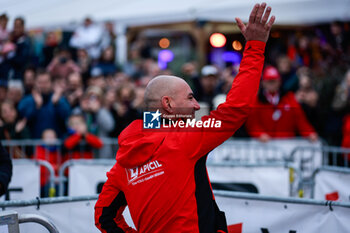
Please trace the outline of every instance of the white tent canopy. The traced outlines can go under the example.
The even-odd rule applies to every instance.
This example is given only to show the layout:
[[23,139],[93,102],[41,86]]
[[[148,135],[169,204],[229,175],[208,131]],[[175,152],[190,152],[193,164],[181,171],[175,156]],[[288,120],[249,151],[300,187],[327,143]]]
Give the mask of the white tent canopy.
[[[199,19],[204,20],[232,22],[235,17],[239,17],[246,21],[250,11],[256,0],[179,0],[172,1],[168,0],[44,0],[0,0],[1,12],[6,12],[12,19],[18,16],[23,16],[26,20],[28,28],[42,28],[56,26],[65,26],[80,23],[84,17],[89,16],[98,21],[111,20],[119,22],[124,25],[128,26],[154,24],[172,23]],[[273,13],[277,19],[276,24],[307,24],[329,22],[336,20],[350,20],[350,0],[271,0],[266,2],[273,8]]]

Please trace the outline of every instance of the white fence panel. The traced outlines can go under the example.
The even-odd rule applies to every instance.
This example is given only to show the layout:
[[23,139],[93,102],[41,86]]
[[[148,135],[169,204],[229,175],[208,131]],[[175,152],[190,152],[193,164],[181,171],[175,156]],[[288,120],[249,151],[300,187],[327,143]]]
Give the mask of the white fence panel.
[[245,167],[239,166],[214,166],[208,165],[207,167],[210,180],[213,183],[225,184],[232,183],[241,183],[249,184],[255,187],[259,194],[267,195],[280,196],[286,197],[290,196],[291,191],[290,178],[290,168],[283,166],[249,166]]
[[350,168],[340,168],[327,167],[319,169],[315,172],[315,176],[314,181],[315,182],[314,189],[314,199],[324,200],[329,199],[327,200],[350,201]]
[[107,179],[106,173],[112,168],[115,163],[115,160],[75,160],[71,167],[69,166],[68,191],[68,196],[76,196],[91,195],[98,194],[98,189],[102,187],[102,185]]
[[242,228],[240,233],[328,233],[332,232],[341,233],[345,233],[350,232],[350,226],[348,222],[350,215],[350,204],[348,207],[334,206],[331,208],[323,203],[318,205],[301,203],[286,201],[256,200],[244,197],[243,194],[241,198],[221,197],[216,194],[216,200],[220,209],[226,213],[227,222],[229,226],[241,224]]
[[[26,200],[35,199],[36,197],[40,197],[40,167],[35,161],[26,159],[13,159],[13,173],[9,187],[9,194],[10,200]],[[4,201],[4,196],[0,199]]]

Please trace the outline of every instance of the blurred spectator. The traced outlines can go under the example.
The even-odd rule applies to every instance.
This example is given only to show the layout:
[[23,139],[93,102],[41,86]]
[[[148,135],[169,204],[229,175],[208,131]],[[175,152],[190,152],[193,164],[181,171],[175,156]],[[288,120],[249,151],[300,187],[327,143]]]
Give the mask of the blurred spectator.
[[110,87],[110,89],[109,87],[105,93],[104,100],[104,104],[105,108],[111,110],[113,106],[116,102],[117,98],[116,97],[116,89],[114,87]]
[[128,51],[128,61],[123,67],[123,72],[132,77],[135,79],[139,78],[142,74],[141,73],[142,61],[143,59],[141,57],[139,48],[136,44],[132,44],[130,47],[130,49]]
[[298,71],[299,87],[295,94],[295,97],[298,102],[301,106],[308,120],[316,130],[316,131],[320,132],[322,129],[322,123],[320,115],[320,107],[318,103],[319,96],[314,87],[312,82],[310,70],[309,69],[305,67],[301,67]]
[[[82,114],[87,122],[88,132],[98,136],[98,137],[102,139],[108,137],[110,132],[113,130],[115,123],[112,115],[108,109],[103,106],[103,92],[101,88],[96,86],[90,86],[84,95],[81,99],[80,103],[80,107],[78,107],[73,110],[73,114]],[[112,150],[110,146],[106,145],[100,151],[100,156],[105,158],[111,156],[115,156],[112,154]]]
[[285,55],[282,55],[277,58],[277,68],[281,76],[281,80],[282,82],[281,87],[281,91],[285,93],[289,91],[291,91],[295,92],[298,88],[298,78],[294,70],[293,71],[292,63],[289,57]]
[[3,83],[0,83],[0,103],[4,102],[6,100],[7,94],[7,82],[5,86]]
[[2,46],[2,43],[7,41],[9,37],[9,33],[7,29],[8,18],[6,14],[2,14],[1,16],[0,14],[0,43]]
[[340,84],[336,87],[335,95],[333,99],[332,106],[334,110],[339,111],[343,111],[349,113],[350,111],[350,70],[348,70],[344,76],[344,78]]
[[0,142],[0,196],[1,196],[7,192],[8,184],[10,183],[12,175],[12,162],[10,157],[8,153]]
[[[326,134],[322,135],[327,142],[328,143],[335,146],[341,146],[342,140],[342,134],[344,121],[343,120],[344,116],[349,112],[349,104],[348,89],[350,85],[348,81],[350,78],[347,72],[344,73],[339,83],[337,80],[337,76],[333,73],[327,74],[327,75],[323,82],[322,88],[320,92],[319,102],[323,109],[327,109],[324,113],[324,130]],[[320,118],[320,116],[317,117]]]
[[91,18],[87,17],[84,21],[83,25],[78,27],[75,31],[69,42],[71,47],[78,49],[85,49],[89,55],[89,57],[95,60],[99,58],[101,53],[102,47],[103,28],[101,26],[94,23]]
[[109,46],[111,46],[113,50],[114,51],[116,47],[115,44],[116,34],[114,30],[114,26],[113,22],[106,22],[104,26],[103,39],[102,44],[104,49],[108,47]]
[[143,61],[142,66],[142,71],[141,71],[144,75],[152,77],[156,77],[156,76],[161,74],[161,71],[157,63],[152,59],[147,59]]
[[301,66],[309,66],[311,62],[311,53],[309,45],[309,41],[310,42],[308,37],[300,33],[299,32],[295,38],[294,34],[289,38],[289,42],[288,49],[287,53],[289,58],[290,58],[294,66],[298,67]]
[[[46,161],[50,163],[54,169],[55,173],[55,176],[58,176],[58,172],[59,168],[62,163],[62,159],[59,146],[57,145],[58,141],[57,135],[53,129],[45,129],[42,134],[41,138],[43,142],[42,144],[36,147],[34,160],[35,159],[42,160]],[[48,170],[48,169],[43,166],[41,166],[41,172],[40,170],[41,178],[41,197],[46,197],[50,196],[49,193],[49,182],[50,174]]]
[[81,77],[80,73],[74,72],[76,73],[71,73],[68,77],[67,84],[67,88],[64,94],[68,101],[71,107],[74,108],[78,106],[80,101],[80,99],[83,95],[84,92],[83,89],[82,77]]
[[7,97],[6,98],[11,101],[12,101],[16,107],[22,98],[24,94],[24,89],[23,84],[21,80],[10,80],[8,83]]
[[91,69],[99,69],[100,71],[103,75],[104,76],[114,75],[115,74],[117,70],[117,66],[115,64],[115,60],[114,51],[113,47],[110,46],[103,50],[101,57],[98,61],[97,64]]
[[55,32],[48,32],[45,39],[45,45],[44,45],[42,53],[43,53],[44,59],[43,63],[44,67],[47,67],[52,60],[53,60],[55,51],[57,49],[59,42],[57,36]]
[[[0,114],[1,118],[0,129],[0,140],[13,140],[30,139],[30,132],[26,125],[27,121],[25,118],[21,119],[19,117],[16,109],[12,101],[7,100],[1,104]],[[24,150],[18,146],[14,146],[11,151],[13,158],[25,158],[27,153],[27,155],[31,153],[31,149]]]
[[182,74],[182,76],[186,82],[190,85],[190,86],[193,91],[196,87],[194,83],[196,79],[198,82],[199,75],[197,70],[197,66],[196,62],[186,62],[188,63],[183,64],[181,68]]
[[24,95],[26,95],[31,94],[35,84],[36,69],[33,67],[27,67],[24,72],[24,78],[23,82],[24,86]]
[[32,94],[27,96],[23,98],[19,104],[18,109],[20,115],[28,120],[28,125],[31,131],[34,138],[40,138],[44,130],[49,128],[53,129],[60,138],[62,137],[65,131],[65,122],[70,114],[70,107],[68,101],[62,96],[63,92],[63,87],[57,85],[53,88],[51,77],[47,72],[41,72],[37,74],[35,82],[35,87],[32,92]]
[[145,106],[144,105],[144,99],[145,89],[147,85],[152,78],[153,77],[147,76],[143,76],[138,80],[137,85],[135,91],[135,97],[133,102],[132,103],[133,108],[138,110],[140,112],[144,111]]
[[30,134],[29,130],[26,126],[27,120],[24,118],[20,119],[19,117],[16,109],[13,102],[9,100],[7,100],[1,104],[1,119],[0,136],[1,140],[9,140],[13,139],[15,140],[22,139],[26,139],[30,138]]
[[145,106],[144,105],[143,99],[144,99],[145,88],[141,87],[137,87],[135,91],[135,98],[132,104],[133,108],[137,109],[140,112],[144,111]]
[[19,17],[14,20],[14,27],[13,31],[10,36],[11,40],[15,45],[15,49],[14,54],[9,60],[10,60],[11,68],[11,72],[9,76],[10,79],[19,79],[23,80],[24,71],[26,66],[30,61],[30,50],[31,48],[30,39],[26,33],[25,32],[25,23],[24,19]]
[[262,88],[258,95],[257,100],[246,123],[246,127],[250,135],[258,138],[261,142],[266,142],[270,140],[270,138],[282,138],[295,137],[297,133],[308,138],[312,141],[317,141],[317,134],[306,118],[304,113],[295,98],[293,93],[289,92],[284,95],[280,92],[281,78],[276,68],[271,66],[269,66],[264,69],[263,74]]
[[71,55],[68,49],[62,48],[58,51],[58,53],[57,54],[50,63],[47,68],[48,72],[50,73],[52,77],[66,79],[70,73],[76,72],[80,72],[80,69],[71,58]]
[[336,21],[332,23],[331,22],[330,29],[331,35],[330,42],[331,46],[336,50],[338,55],[349,52],[349,40],[350,38],[348,34],[344,30],[343,23],[339,22],[340,21]]
[[[231,66],[224,69],[222,72],[221,80],[219,80],[219,84],[218,84],[216,93],[222,93],[227,94],[228,92],[231,88],[234,78],[238,72],[237,70],[236,72],[236,68],[235,66]],[[218,106],[214,104],[214,108],[216,108]]]
[[104,77],[100,68],[96,68],[91,70],[91,76],[88,80],[87,86],[94,86],[100,88],[102,90],[104,90],[106,87],[106,78]]
[[219,72],[218,70],[215,66],[209,65],[202,67],[201,74],[201,76],[199,80],[195,81],[195,96],[198,102],[203,102],[208,104],[210,110],[214,109],[213,108],[213,99],[217,93],[216,94],[217,87],[219,80]]
[[96,136],[88,132],[88,128],[83,115],[74,115],[74,114],[69,117],[68,122],[68,129],[69,127],[68,135],[64,141],[64,145],[67,150],[66,156],[65,160],[70,159],[78,159],[82,158],[87,159],[93,159],[93,149],[99,149],[103,146],[103,142]]
[[118,137],[122,130],[126,127],[133,121],[139,118],[141,118],[141,114],[134,108],[132,104],[135,98],[135,87],[131,84],[127,84],[120,86],[116,91],[116,96],[115,100],[116,100],[111,106],[111,112],[113,116],[115,122],[115,126],[113,130],[110,134],[111,137]]
[[15,46],[9,39],[9,33],[7,29],[8,18],[6,14],[2,14],[1,16],[0,14],[0,81],[6,83],[8,79],[8,77],[9,71],[11,67],[11,65],[9,61],[9,58],[14,55]]
[[91,64],[91,60],[86,50],[82,49],[78,49],[77,52],[77,65],[79,66],[80,70],[80,72],[82,75],[84,86],[88,85],[87,84],[87,80],[88,80],[90,76]]

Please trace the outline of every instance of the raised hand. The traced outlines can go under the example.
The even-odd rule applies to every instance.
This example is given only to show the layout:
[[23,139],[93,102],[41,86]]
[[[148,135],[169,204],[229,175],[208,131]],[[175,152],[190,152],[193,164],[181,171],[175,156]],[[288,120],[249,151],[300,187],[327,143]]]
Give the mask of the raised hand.
[[41,108],[41,107],[43,103],[43,99],[40,93],[37,89],[33,89],[32,94],[32,96],[35,102],[36,106],[37,109]]
[[58,84],[56,86],[55,84],[54,91],[54,92],[51,99],[52,103],[55,104],[58,102],[62,95],[64,91],[64,87],[62,85]]
[[23,120],[19,120],[15,126],[15,132],[18,133],[22,131],[26,125],[27,122],[26,118],[21,119]]
[[253,9],[251,13],[249,18],[249,22],[245,25],[244,24],[240,18],[236,18],[236,20],[237,24],[243,35],[247,41],[252,40],[256,40],[260,41],[267,42],[271,28],[275,20],[275,16],[271,16],[270,20],[268,21],[270,15],[271,9],[271,7],[267,7],[266,12],[265,10],[266,6],[266,2],[261,4],[256,4]]

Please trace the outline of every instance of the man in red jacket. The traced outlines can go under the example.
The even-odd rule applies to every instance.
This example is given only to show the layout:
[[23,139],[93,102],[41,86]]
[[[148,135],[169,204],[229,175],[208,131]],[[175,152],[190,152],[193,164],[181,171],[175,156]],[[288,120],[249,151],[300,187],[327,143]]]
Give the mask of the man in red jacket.
[[[103,233],[120,232],[179,233],[177,232],[200,233],[227,232],[225,214],[218,209],[212,192],[205,165],[208,153],[227,139],[243,124],[247,117],[257,93],[264,60],[264,50],[274,19],[273,15],[268,22],[271,9],[264,3],[255,5],[250,16],[248,24],[244,25],[240,19],[236,18],[237,23],[242,33],[247,41],[239,73],[236,77],[228,94],[226,101],[208,115],[202,118],[202,122],[215,122],[219,124],[208,130],[197,125],[196,130],[186,129],[180,127],[185,119],[177,119],[184,115],[191,116],[200,108],[188,84],[182,79],[172,76],[159,76],[150,81],[145,91],[145,103],[149,110],[157,110],[150,121],[157,119],[161,113],[168,121],[157,129],[148,130],[140,119],[131,123],[119,136],[119,148],[116,158],[117,162],[107,175],[108,179],[103,188],[95,207],[95,224]],[[137,231],[127,225],[122,214],[127,204]],[[171,129],[164,129],[170,125],[172,121],[179,124]]]
[[281,93],[280,89],[281,83],[281,78],[277,69],[272,66],[268,66],[263,70],[262,81],[262,87],[263,87],[259,93],[254,106],[246,123],[246,129],[251,136],[256,137],[262,142],[266,142],[273,138],[286,138],[295,137],[297,132],[302,136],[307,137],[312,141],[316,141],[318,137],[314,129],[308,121],[301,107],[295,98],[294,93],[290,92],[285,93]]

